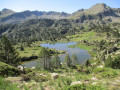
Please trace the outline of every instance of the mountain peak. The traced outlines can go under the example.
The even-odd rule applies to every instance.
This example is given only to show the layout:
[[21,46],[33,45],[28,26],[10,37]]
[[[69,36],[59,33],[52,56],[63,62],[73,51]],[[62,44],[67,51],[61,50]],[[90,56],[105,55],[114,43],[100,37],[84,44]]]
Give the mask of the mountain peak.
[[104,3],[99,3],[94,5],[95,6],[105,6],[103,7],[108,6]]
[[103,3],[99,3],[93,6],[85,12],[88,12],[86,13],[92,14],[96,14],[106,11],[110,9],[110,7]]
[[13,10],[7,9],[5,8],[1,11],[5,14],[10,14],[15,13]]

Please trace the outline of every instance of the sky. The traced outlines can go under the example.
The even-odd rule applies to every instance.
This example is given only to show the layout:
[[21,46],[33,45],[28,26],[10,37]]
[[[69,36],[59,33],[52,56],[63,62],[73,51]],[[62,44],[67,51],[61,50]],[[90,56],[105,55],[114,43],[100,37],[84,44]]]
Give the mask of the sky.
[[120,8],[120,0],[0,0],[0,11],[4,8],[10,9],[14,11],[19,12],[27,10],[34,11],[34,10],[43,11],[52,11],[63,12],[72,13],[78,10],[83,8],[84,9],[88,9],[92,6],[98,3],[104,3],[113,8]]

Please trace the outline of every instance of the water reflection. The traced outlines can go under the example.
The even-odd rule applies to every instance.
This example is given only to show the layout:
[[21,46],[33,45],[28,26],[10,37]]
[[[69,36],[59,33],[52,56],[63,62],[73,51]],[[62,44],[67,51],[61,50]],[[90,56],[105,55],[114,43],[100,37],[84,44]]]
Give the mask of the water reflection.
[[[79,48],[74,47],[76,48],[71,48],[67,47],[70,45],[74,45],[77,43],[75,42],[70,42],[68,43],[58,43],[52,44],[46,43],[48,44],[41,44],[42,47],[51,48],[58,50],[63,50],[67,51],[67,53],[71,56],[73,55],[71,54],[76,54],[77,58],[78,56],[79,64],[83,64],[86,60],[90,58],[90,56],[87,51]],[[25,67],[31,68],[29,67],[34,67],[38,64],[37,63],[36,61],[32,61],[24,64],[25,66]],[[59,55],[59,56],[62,62],[64,60],[65,54],[61,54],[63,55]]]

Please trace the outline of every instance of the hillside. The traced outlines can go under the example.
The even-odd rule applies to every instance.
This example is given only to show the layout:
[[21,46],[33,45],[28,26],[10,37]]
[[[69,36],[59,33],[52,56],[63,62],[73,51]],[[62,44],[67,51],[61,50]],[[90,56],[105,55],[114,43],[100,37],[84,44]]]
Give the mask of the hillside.
[[95,23],[95,21],[99,22],[99,19],[101,21],[116,22],[120,22],[120,14],[119,9],[115,8],[117,9],[113,8],[112,8],[106,5],[107,4],[99,3],[101,4],[97,4],[88,9],[85,9],[79,10],[71,15],[70,19],[78,19],[82,22],[80,23],[94,21]]
[[[88,9],[81,9],[71,14],[56,12],[26,11],[20,12],[16,12],[6,9],[2,10],[0,13],[0,73],[0,90],[120,90],[120,22],[120,8],[111,8],[105,4],[101,3],[95,5]],[[87,56],[89,58],[82,59]],[[55,45],[58,49],[54,47]]]
[[9,9],[4,8],[1,12],[0,10],[0,18],[2,18],[10,15],[15,13],[15,12]]

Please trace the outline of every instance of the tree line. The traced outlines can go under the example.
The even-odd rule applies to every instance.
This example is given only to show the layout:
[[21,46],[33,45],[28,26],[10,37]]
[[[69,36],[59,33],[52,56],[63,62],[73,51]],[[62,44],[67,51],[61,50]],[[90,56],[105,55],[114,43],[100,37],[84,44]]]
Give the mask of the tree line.
[[40,64],[41,62],[44,69],[49,69],[50,71],[51,68],[55,68],[55,69],[63,67],[62,66],[62,65],[66,67],[75,68],[75,66],[79,64],[77,56],[74,54],[70,57],[72,58],[70,58],[69,54],[66,54],[64,61],[65,62],[61,62],[60,57],[59,58],[58,54],[55,54],[53,59],[51,60],[50,54],[47,49],[43,47],[40,52],[39,54],[40,62]]
[[[14,67],[18,66],[21,62],[21,57],[20,59],[19,54],[14,47],[12,43],[6,36],[2,36],[2,38],[0,40],[0,61],[4,62],[12,66],[16,66]],[[62,65],[62,61],[61,63],[60,58],[57,53],[55,54],[53,59],[51,61],[51,57],[50,52],[47,48],[42,47],[40,51],[38,57],[39,55],[40,60],[39,60],[41,65],[42,65],[44,69],[49,69],[54,68],[58,69],[56,68],[61,68]],[[66,55],[63,63],[64,66],[69,67],[74,67],[79,64],[78,61],[78,59],[76,55],[74,53],[70,59],[70,57],[67,53]]]

